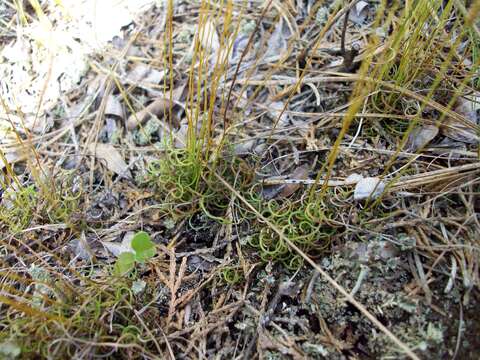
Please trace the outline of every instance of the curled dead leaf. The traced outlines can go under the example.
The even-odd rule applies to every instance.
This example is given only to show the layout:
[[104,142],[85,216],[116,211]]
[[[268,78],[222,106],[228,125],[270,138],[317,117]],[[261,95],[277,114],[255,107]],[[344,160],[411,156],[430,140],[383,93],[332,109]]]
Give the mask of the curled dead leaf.
[[423,125],[417,127],[410,132],[406,146],[407,151],[416,151],[426,146],[435,138],[439,131],[438,127],[431,125]]
[[106,102],[105,115],[116,116],[122,119],[124,118],[124,113],[122,105],[118,97],[112,94],[110,94]]
[[211,19],[207,19],[197,31],[198,40],[204,49],[213,53],[216,53],[220,47],[220,42],[215,25]]
[[77,239],[72,240],[69,245],[75,256],[83,260],[91,260],[95,258],[94,252],[92,250],[87,240],[84,232],[82,230],[82,232],[79,238]]
[[354,199],[358,201],[370,198],[374,199],[381,195],[385,188],[385,184],[377,177],[366,177],[368,178],[363,178],[357,182],[354,192]]
[[[463,124],[458,123],[455,119],[447,118],[442,127],[442,134],[457,141],[472,144],[479,142],[480,138],[479,134],[474,126],[470,127]],[[479,119],[478,112],[480,109],[480,96],[469,98],[463,98],[459,99],[455,108],[454,111],[461,115],[468,121],[475,125],[479,126]]]
[[130,81],[133,82],[140,82],[146,78],[151,70],[150,67],[142,63],[136,63],[128,74],[126,78]]
[[[287,183],[289,184],[284,184],[284,185],[281,191],[278,196],[278,197],[283,198],[287,197],[293,194],[302,187],[302,183]],[[301,166],[296,168],[292,173],[289,178],[291,179],[300,180],[304,180],[308,178],[309,171],[309,167],[307,165],[303,165]]]
[[[22,155],[15,150],[11,150],[11,151],[2,153],[4,154],[4,159],[0,158],[0,170],[2,170],[7,164],[11,164],[16,162],[24,158]],[[1,148],[0,151],[2,151]]]
[[367,17],[368,13],[369,5],[367,2],[361,0],[357,2],[355,6],[351,9],[349,19],[355,23],[360,25],[364,22]]
[[285,127],[289,125],[289,117],[286,111],[282,111],[285,107],[284,103],[280,101],[274,101],[276,102],[271,102],[269,106],[268,107],[268,113],[271,118],[276,122],[278,118],[278,123],[279,127]]
[[[275,198],[285,198],[290,196],[300,189],[302,185],[301,179],[302,180],[308,179],[309,167],[305,164],[298,167],[288,177],[289,180],[293,180],[293,182],[288,182],[272,185],[264,186],[262,190],[262,195],[264,198],[269,200]],[[294,182],[294,180],[299,180],[298,182]]]
[[119,257],[121,253],[127,252],[134,253],[134,251],[131,244],[135,233],[131,231],[130,231],[125,234],[121,243],[114,242],[108,241],[101,241],[102,245],[112,254],[116,257]]
[[170,101],[164,98],[158,98],[148,105],[143,109],[136,113],[131,115],[128,119],[126,125],[128,130],[134,130],[138,125],[143,124],[152,116],[161,117],[167,112],[170,105]]
[[133,178],[124,159],[118,150],[111,144],[98,143],[96,144],[90,144],[88,148],[96,157],[104,161],[107,168],[118,175],[129,179]]
[[[168,93],[165,97],[163,96],[156,99],[151,103],[141,110],[134,114],[130,115],[126,123],[127,130],[133,130],[139,125],[143,125],[146,121],[152,117],[162,117],[169,112],[170,102],[170,97]],[[184,95],[186,84],[184,84],[179,86],[172,91],[171,98],[173,102],[172,106],[177,105],[184,107],[184,105],[179,102]]]
[[249,40],[249,36],[245,35],[240,35],[234,40],[229,60],[231,64],[237,63],[240,59],[243,53],[247,47]]
[[151,84],[159,84],[163,79],[165,75],[165,73],[164,71],[160,71],[155,69],[151,69],[147,75],[143,80],[144,83]]
[[287,42],[291,34],[288,29],[284,25],[283,19],[280,19],[276,25],[268,41],[267,48],[264,57],[267,58],[271,56],[282,56],[287,50]]

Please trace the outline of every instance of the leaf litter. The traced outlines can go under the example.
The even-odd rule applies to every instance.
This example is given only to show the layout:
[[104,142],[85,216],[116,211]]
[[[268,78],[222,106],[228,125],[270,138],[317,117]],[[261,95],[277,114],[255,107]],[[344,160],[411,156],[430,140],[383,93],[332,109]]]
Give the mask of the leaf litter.
[[[378,5],[361,1],[352,3],[347,23],[339,15],[316,46],[316,40],[331,14],[348,14],[347,7],[334,1],[317,8],[313,2],[276,3],[261,18],[259,5],[233,6],[234,14],[246,18],[235,37],[235,30],[225,28],[210,8],[208,17],[200,4],[180,1],[174,7],[172,43],[164,45],[167,8],[158,5],[121,30],[111,49],[91,60],[91,67],[79,76],[77,89],[62,91],[65,102],[42,113],[40,135],[31,139],[44,165],[71,157],[75,176],[83,191],[79,206],[60,229],[41,212],[29,221],[28,229],[9,240],[19,249],[9,247],[11,272],[27,273],[33,263],[48,272],[50,280],[67,278],[79,294],[91,279],[102,282],[104,297],[109,286],[123,284],[134,301],[105,309],[95,334],[79,332],[53,348],[96,356],[111,350],[119,358],[166,356],[170,351],[181,357],[234,357],[240,353],[265,358],[405,358],[388,335],[377,329],[350,301],[344,300],[325,278],[306,265],[290,269],[272,258],[261,258],[261,247],[252,246],[258,234],[268,233],[269,225],[253,218],[242,221],[249,212],[229,193],[224,219],[218,220],[218,213],[197,211],[184,218],[176,211],[165,212],[169,202],[158,199],[155,189],[145,177],[167,150],[168,134],[176,136],[175,151],[188,148],[188,124],[195,120],[201,132],[203,122],[213,121],[211,144],[230,143],[237,156],[236,171],[244,165],[254,186],[241,196],[260,194],[267,205],[261,215],[287,216],[292,236],[304,229],[313,215],[322,221],[306,235],[314,234],[315,244],[308,252],[315,262],[419,356],[431,358],[475,353],[475,331],[478,327],[478,218],[478,122],[475,96],[461,96],[444,119],[437,109],[448,104],[442,93],[428,100],[420,119],[411,115],[412,103],[376,101],[374,90],[353,117],[351,128],[344,128],[359,72],[354,65],[369,57],[365,39],[379,30],[368,28]],[[156,245],[157,257],[136,265],[134,259],[126,265],[135,267],[136,279],[122,279],[115,285],[105,269],[123,253],[131,253],[134,233],[144,229]],[[201,65],[193,59],[195,37],[208,55],[208,76],[214,76],[218,59],[229,68],[218,82],[219,93],[205,83],[190,83],[185,75],[192,68],[200,72]],[[99,346],[120,338],[117,316],[132,324],[143,343],[124,350],[85,347],[84,339]],[[6,158],[29,183],[31,171],[20,158]],[[390,54],[387,46],[376,48],[375,61],[402,55],[406,48]],[[12,277],[4,278],[25,292],[26,301],[42,299]],[[164,72],[165,46],[173,48],[173,69]],[[8,337],[1,344],[16,344],[7,350],[17,355],[17,345],[29,339]],[[58,254],[58,247],[75,240],[72,254]],[[173,171],[178,180],[193,166],[182,158],[186,165]],[[197,200],[181,197],[187,193],[183,188],[175,208]],[[55,302],[62,297],[56,289],[42,295]],[[17,150],[10,138],[4,145],[7,155]],[[226,139],[221,138],[223,126],[235,123]],[[201,107],[213,99],[215,104],[210,115]],[[21,317],[21,311],[4,307],[2,312]],[[426,92],[420,80],[412,89],[420,94]],[[192,99],[202,105],[192,111],[187,102]],[[232,157],[228,151],[220,151],[217,160]],[[417,119],[419,123],[405,136],[404,130]],[[323,193],[327,194],[308,204],[306,198]],[[349,60],[348,56],[359,46],[360,56]],[[230,180],[232,184],[242,181],[237,172]],[[81,157],[74,144],[89,151]],[[414,105],[421,109],[419,98],[412,97]],[[335,161],[329,161],[331,152],[338,151]],[[388,28],[381,41],[389,42]],[[229,56],[223,44],[232,45]],[[431,73],[420,79],[428,83]],[[161,190],[174,193],[173,186]],[[127,59],[118,56],[124,49]],[[10,233],[4,226],[1,235]]]

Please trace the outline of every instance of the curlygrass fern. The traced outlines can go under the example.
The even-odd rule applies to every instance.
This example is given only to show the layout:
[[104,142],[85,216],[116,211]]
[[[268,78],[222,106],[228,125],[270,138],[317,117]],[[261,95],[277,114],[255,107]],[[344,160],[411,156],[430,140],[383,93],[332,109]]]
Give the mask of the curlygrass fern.
[[[335,227],[331,224],[332,211],[325,206],[320,197],[316,197],[313,202],[306,197],[296,201],[286,199],[281,201],[273,200],[257,205],[261,214],[283,232],[294,244],[307,253],[313,250],[318,254],[328,248],[331,238],[335,231]],[[267,261],[277,261],[281,262],[289,269],[297,269],[303,264],[303,260],[283,240],[276,232],[260,223],[258,233],[250,237],[249,244],[257,249],[262,260]]]

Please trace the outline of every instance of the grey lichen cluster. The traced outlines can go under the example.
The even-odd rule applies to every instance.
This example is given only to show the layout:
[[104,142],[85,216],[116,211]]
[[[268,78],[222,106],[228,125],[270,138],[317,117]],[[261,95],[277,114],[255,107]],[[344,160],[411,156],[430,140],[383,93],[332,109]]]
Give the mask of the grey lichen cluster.
[[[407,267],[404,253],[398,253],[394,256],[383,257],[378,255],[380,250],[384,248],[382,241],[374,240],[368,246],[375,254],[367,264],[359,264],[358,258],[346,256],[342,254],[335,254],[329,259],[324,259],[322,264],[337,281],[348,290],[356,288],[355,298],[361,303],[388,328],[410,347],[422,351],[434,350],[444,340],[443,325],[434,315],[430,307],[422,302],[421,297],[408,294],[406,290],[412,279]],[[363,347],[371,354],[385,358],[401,358],[401,354],[391,342],[389,338],[379,331],[357,310],[340,296],[325,280],[318,277],[309,307],[311,311],[317,313],[329,324],[330,330],[340,338],[346,337],[358,347]],[[362,278],[362,282],[358,286],[358,277],[364,268],[368,268],[367,275]],[[354,249],[351,254],[366,244],[353,244]]]

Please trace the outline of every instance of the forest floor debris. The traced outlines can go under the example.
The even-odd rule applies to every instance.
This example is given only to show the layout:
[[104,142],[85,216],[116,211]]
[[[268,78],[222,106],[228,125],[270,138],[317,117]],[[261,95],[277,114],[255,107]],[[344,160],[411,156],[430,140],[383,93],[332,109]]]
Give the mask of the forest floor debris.
[[[8,137],[1,143],[0,266],[0,358],[212,358],[319,359],[478,358],[480,226],[479,102],[480,95],[478,7],[448,1],[438,4],[423,0],[384,11],[378,2],[269,1],[263,2],[168,1],[151,7],[110,42],[104,52],[89,56],[89,67],[51,109],[41,114],[43,128],[8,125]],[[22,110],[2,101],[3,121],[14,115],[22,123]],[[13,12],[3,22],[15,22]]]

